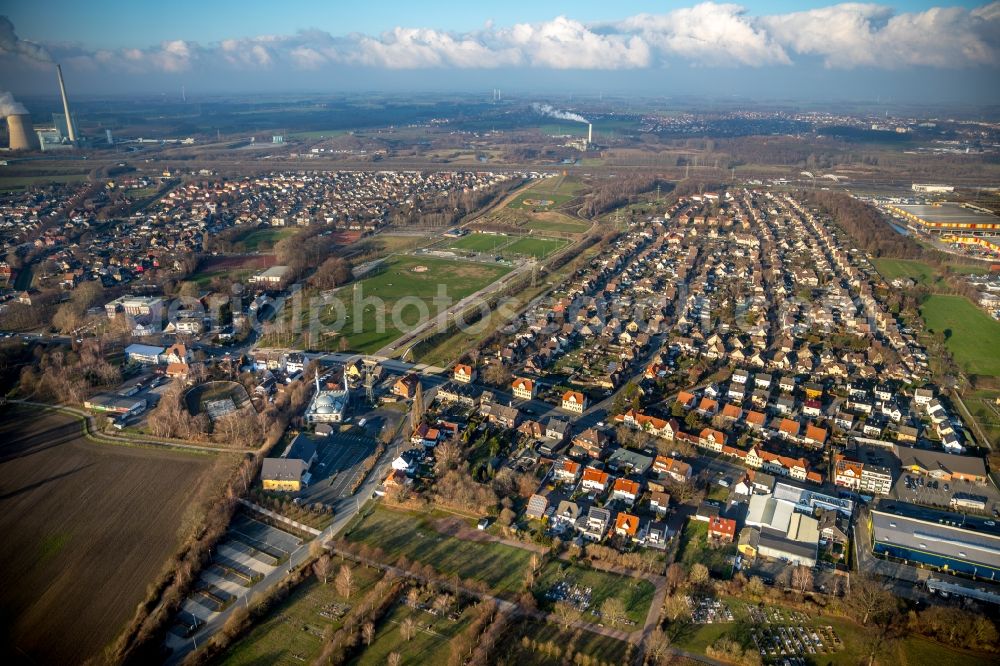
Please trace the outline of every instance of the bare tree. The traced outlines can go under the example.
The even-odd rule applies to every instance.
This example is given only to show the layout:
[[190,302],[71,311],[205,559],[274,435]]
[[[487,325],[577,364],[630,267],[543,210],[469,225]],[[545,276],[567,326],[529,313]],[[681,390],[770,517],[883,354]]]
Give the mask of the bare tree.
[[885,584],[872,576],[865,574],[859,574],[851,577],[850,592],[846,599],[848,605],[855,613],[863,625],[867,625],[871,621],[878,621],[885,616],[889,615],[896,609],[896,600]]
[[365,623],[362,627],[362,634],[364,639],[367,646],[370,646],[373,640],[375,632],[375,628],[373,623],[369,621]]
[[353,590],[353,571],[344,563],[340,568],[335,582],[338,594],[349,600]]
[[690,614],[690,606],[686,598],[679,594],[676,594],[665,597],[663,604],[663,615],[672,622],[676,622]]
[[439,613],[446,614],[451,608],[455,599],[449,594],[445,593],[437,596],[431,606]]
[[690,582],[696,585],[698,585],[708,581],[709,577],[709,569],[703,564],[695,562],[691,567],[689,575]]
[[601,604],[601,617],[613,626],[620,626],[626,618],[626,614],[624,604],[620,599],[614,597],[610,597]]
[[581,618],[582,614],[578,608],[571,604],[565,601],[559,601],[554,604],[553,610],[553,614],[558,618],[559,622],[564,628],[568,628]]
[[666,580],[669,593],[673,593],[684,585],[687,579],[687,574],[684,568],[680,563],[674,562],[667,567],[666,576]]
[[658,664],[665,663],[667,658],[670,653],[670,636],[660,628],[658,625],[647,638],[646,647],[646,654],[652,664]]
[[416,632],[416,626],[412,617],[406,617],[400,625],[401,630],[401,634],[408,643],[412,639]]
[[400,653],[396,652],[391,652],[387,658],[387,662],[388,666],[400,666],[401,662],[401,657]]
[[813,575],[810,568],[803,565],[799,565],[792,570],[791,581],[792,587],[802,592],[812,589],[813,583]]
[[313,570],[318,580],[320,580],[324,586],[327,584],[329,575],[331,571],[331,557],[327,554],[323,554],[317,559],[313,565]]

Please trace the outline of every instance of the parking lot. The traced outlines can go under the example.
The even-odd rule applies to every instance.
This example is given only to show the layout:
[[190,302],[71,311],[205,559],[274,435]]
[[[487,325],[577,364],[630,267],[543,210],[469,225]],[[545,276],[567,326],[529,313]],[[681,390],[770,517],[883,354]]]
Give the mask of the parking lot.
[[331,504],[349,495],[360,470],[359,464],[375,450],[376,442],[372,437],[349,434],[331,434],[323,439],[319,447],[318,458],[312,467],[310,485],[299,494],[303,503],[310,504],[316,502]]
[[986,511],[960,509],[964,512],[989,515],[995,515],[993,511],[1000,511],[1000,494],[992,484],[979,484],[961,480],[944,481],[925,476],[903,472],[894,485],[892,496],[904,501],[946,509],[956,510],[950,504],[952,496],[956,493],[986,497]]
[[212,561],[201,573],[192,593],[185,599],[175,617],[175,623],[170,629],[166,642],[168,646],[174,647],[188,640],[189,636],[214,615],[252,592],[254,585],[286,561],[289,555],[303,543],[299,537],[261,522],[249,513],[241,511],[235,516],[225,536],[211,552]]

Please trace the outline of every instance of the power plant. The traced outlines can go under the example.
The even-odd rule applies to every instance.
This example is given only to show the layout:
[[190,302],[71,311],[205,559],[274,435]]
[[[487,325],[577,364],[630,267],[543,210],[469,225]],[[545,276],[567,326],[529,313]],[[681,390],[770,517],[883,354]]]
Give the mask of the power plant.
[[68,132],[68,138],[71,144],[76,144],[77,138],[73,120],[70,111],[68,99],[64,83],[61,67],[61,65],[56,65],[58,79],[62,101]]
[[29,114],[12,114],[7,116],[7,120],[9,135],[9,149],[13,151],[34,150],[40,148],[37,140]]

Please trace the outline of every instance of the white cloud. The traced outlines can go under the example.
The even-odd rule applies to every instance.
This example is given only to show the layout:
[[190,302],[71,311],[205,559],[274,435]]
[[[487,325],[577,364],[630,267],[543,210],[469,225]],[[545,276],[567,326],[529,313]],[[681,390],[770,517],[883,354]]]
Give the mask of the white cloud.
[[[680,63],[704,67],[791,66],[804,59],[818,58],[829,68],[877,68],[932,67],[937,68],[1000,67],[1000,1],[971,10],[955,7],[900,13],[885,5],[845,3],[804,11],[755,18],[741,5],[705,2],[659,14],[639,14],[613,22],[589,25],[563,15],[546,22],[499,26],[488,20],[479,31],[459,33],[423,28],[397,27],[378,35],[350,34],[339,37],[315,28],[291,34],[228,39],[208,45],[177,39],[141,49],[95,50],[67,44],[47,44],[48,50],[69,67],[91,70],[181,73],[197,68],[316,70],[341,65],[391,69],[477,69],[512,68],[618,70],[668,66]],[[9,21],[0,21],[0,57],[28,60],[39,46],[18,40]]]
[[790,60],[783,48],[738,5],[707,2],[689,8],[678,9],[661,15],[641,14],[610,25],[614,29],[640,35],[654,48],[668,58],[678,58],[698,65],[711,66],[759,66],[777,64],[790,64]]
[[960,68],[974,66],[998,66],[1000,58],[1000,1],[970,11],[960,7],[932,8],[926,11],[896,14],[891,8],[879,5],[850,3],[781,15],[764,17],[758,20],[778,42],[799,54],[821,56],[828,68],[875,67],[889,69],[914,66],[928,66],[940,68]]
[[495,40],[509,49],[514,49],[521,53],[527,64],[537,67],[560,69],[626,69],[646,67],[651,63],[650,49],[644,40],[638,36],[598,34],[577,21],[560,16],[553,20],[539,24],[518,24],[508,29],[498,29],[495,34]]

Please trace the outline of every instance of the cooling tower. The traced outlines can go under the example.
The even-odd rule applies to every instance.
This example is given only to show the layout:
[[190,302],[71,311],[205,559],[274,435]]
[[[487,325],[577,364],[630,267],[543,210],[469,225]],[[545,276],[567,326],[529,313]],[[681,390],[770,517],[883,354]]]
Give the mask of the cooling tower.
[[29,115],[25,114],[17,114],[7,116],[7,120],[9,133],[9,144],[10,150],[34,150],[38,149],[37,139]]

